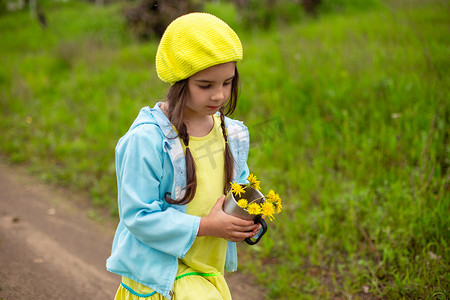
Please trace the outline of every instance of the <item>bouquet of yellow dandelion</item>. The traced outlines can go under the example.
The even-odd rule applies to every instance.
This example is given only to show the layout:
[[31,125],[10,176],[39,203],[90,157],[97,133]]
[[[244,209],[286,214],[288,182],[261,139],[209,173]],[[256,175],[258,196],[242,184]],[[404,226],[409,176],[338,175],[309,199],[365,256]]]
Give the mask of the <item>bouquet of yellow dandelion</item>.
[[252,215],[262,215],[269,218],[272,222],[275,213],[280,213],[282,209],[281,199],[279,195],[273,191],[275,190],[270,190],[266,196],[260,195],[256,198],[253,197],[255,193],[251,193],[250,197],[246,198],[246,190],[252,189],[260,191],[260,181],[257,180],[257,177],[252,174],[250,174],[247,179],[250,182],[247,184],[237,184],[234,180],[231,184],[231,190],[234,196],[237,201],[238,206],[242,208]]
[[267,217],[272,221],[274,218],[274,214],[281,212],[282,208],[281,199],[278,194],[271,189],[265,197],[260,191],[260,183],[254,175],[250,174],[247,178],[249,182],[248,184],[239,184],[235,182],[231,182],[231,188],[226,197],[223,209],[228,214],[248,220],[251,220],[262,225],[262,231],[255,241],[249,238],[245,239],[245,242],[250,245],[257,244],[267,230],[267,225],[263,217]]

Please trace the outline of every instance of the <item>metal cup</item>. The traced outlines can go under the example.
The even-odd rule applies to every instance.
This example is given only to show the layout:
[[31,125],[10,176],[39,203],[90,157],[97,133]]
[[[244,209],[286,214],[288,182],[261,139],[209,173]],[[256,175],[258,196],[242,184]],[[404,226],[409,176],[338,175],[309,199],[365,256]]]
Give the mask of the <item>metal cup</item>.
[[[265,198],[263,194],[259,191],[253,188],[247,187],[246,186],[245,191],[241,196],[235,196],[231,190],[227,193],[223,209],[227,214],[247,220],[253,220],[255,224],[258,223],[262,225],[262,231],[255,241],[250,238],[246,238],[245,241],[247,244],[252,245],[258,243],[267,230],[267,225],[264,219],[259,215],[253,215],[248,213],[244,208],[240,207],[237,203],[240,199],[246,199],[249,205],[252,202],[260,204],[265,202]],[[244,187],[246,185],[240,184]]]

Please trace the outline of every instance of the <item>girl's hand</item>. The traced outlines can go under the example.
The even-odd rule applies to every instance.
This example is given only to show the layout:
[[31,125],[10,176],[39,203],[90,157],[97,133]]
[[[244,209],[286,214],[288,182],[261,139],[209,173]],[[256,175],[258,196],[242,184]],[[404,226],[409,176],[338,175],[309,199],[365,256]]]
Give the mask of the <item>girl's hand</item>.
[[246,238],[252,237],[258,233],[260,228],[260,224],[254,224],[253,221],[241,219],[227,214],[222,210],[223,204],[225,200],[225,196],[224,195],[219,198],[207,217],[203,217],[202,216],[198,233],[198,236],[214,236],[223,238],[234,242],[238,242],[242,241]]

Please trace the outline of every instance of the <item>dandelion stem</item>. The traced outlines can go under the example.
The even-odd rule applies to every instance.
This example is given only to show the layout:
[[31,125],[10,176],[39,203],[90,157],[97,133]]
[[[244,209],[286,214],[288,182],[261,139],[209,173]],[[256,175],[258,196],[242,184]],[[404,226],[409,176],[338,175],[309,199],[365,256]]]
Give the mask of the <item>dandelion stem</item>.
[[257,198],[251,201],[250,203],[252,203],[265,197],[263,196],[258,198]]

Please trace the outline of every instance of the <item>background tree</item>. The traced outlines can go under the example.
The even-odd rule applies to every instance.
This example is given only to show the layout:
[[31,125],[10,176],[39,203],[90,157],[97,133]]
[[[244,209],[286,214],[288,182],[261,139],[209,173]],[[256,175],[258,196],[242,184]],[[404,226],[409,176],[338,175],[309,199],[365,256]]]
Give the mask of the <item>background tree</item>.
[[201,5],[197,2],[193,1],[175,0],[144,0],[137,7],[131,8],[125,10],[125,16],[129,27],[142,39],[146,40],[152,37],[161,37],[165,29],[171,21],[177,17],[187,13],[201,10]]

